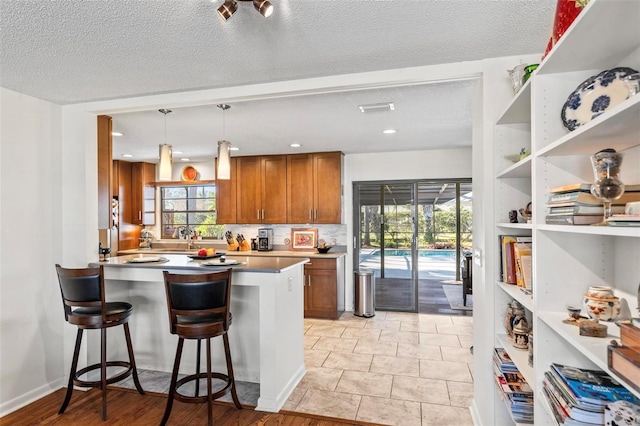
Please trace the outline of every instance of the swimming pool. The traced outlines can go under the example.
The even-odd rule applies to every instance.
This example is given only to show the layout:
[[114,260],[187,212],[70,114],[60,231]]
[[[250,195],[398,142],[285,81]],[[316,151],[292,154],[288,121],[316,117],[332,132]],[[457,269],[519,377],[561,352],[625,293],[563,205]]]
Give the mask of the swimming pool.
[[[435,249],[423,249],[418,251],[418,257],[444,257],[456,259],[455,250]],[[385,249],[385,256],[411,256],[411,250],[403,249]],[[381,250],[376,250],[370,255],[375,256],[381,256]]]

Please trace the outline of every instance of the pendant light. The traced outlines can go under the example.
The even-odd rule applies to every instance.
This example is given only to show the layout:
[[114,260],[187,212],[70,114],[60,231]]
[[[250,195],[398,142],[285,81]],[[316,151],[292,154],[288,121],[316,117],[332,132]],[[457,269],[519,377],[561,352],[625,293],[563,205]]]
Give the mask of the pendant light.
[[158,181],[171,181],[172,177],[172,146],[166,143],[167,137],[166,115],[172,112],[172,110],[166,109],[161,109],[158,111],[165,115],[165,129],[164,133],[165,137],[165,143],[159,145],[159,160]]
[[225,111],[231,108],[226,104],[218,104],[217,107],[223,110],[223,121],[222,119],[223,126],[223,130],[222,134],[223,136],[223,140],[218,141],[218,150],[216,170],[216,179],[221,180],[229,180],[231,175],[230,168],[230,152],[231,142],[224,140],[225,134]]

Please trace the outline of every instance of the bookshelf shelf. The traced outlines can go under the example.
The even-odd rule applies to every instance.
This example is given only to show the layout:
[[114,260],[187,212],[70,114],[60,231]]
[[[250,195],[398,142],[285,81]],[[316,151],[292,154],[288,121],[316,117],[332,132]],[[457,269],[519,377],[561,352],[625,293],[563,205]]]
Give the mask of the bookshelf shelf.
[[502,282],[497,282],[497,286],[501,289],[512,298],[515,299],[527,309],[528,311],[533,312],[534,308],[533,299],[532,295],[525,293],[522,288],[515,285]]
[[523,86],[514,97],[511,103],[506,107],[504,111],[495,123],[499,125],[522,123],[530,122],[531,114],[531,78]]
[[561,225],[548,225],[538,225],[536,229],[545,232],[566,233],[590,235],[612,236],[617,237],[640,238],[640,227],[630,228],[617,227],[583,226]]
[[533,228],[532,224],[528,223],[510,223],[504,222],[506,223],[498,223],[495,225],[501,228],[510,229],[512,229],[531,230]]
[[497,179],[514,178],[531,178],[531,155],[525,158],[507,168],[496,176]]
[[535,377],[533,368],[528,365],[528,351],[526,350],[518,349],[513,346],[510,338],[505,334],[497,334],[496,339],[500,347],[504,348],[513,362],[535,393]]

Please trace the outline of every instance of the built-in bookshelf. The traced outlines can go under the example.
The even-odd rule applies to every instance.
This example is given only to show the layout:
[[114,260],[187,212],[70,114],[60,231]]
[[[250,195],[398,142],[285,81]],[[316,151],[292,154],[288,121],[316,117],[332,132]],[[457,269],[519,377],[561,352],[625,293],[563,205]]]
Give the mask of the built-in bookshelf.
[[[624,153],[621,180],[628,184],[640,184],[640,94],[630,98],[588,123],[571,132],[563,126],[560,116],[563,104],[580,83],[604,70],[622,66],[640,69],[640,0],[591,0],[559,42],[517,94],[504,98],[503,108],[495,108],[494,118],[486,117],[484,123],[492,123],[493,134],[482,139],[486,149],[492,149],[492,171],[484,173],[483,186],[494,190],[483,210],[488,228],[485,232],[484,264],[475,263],[482,268],[484,286],[494,286],[484,293],[492,298],[494,338],[488,344],[475,341],[474,351],[480,352],[474,361],[485,362],[494,347],[504,347],[535,393],[535,424],[557,424],[554,415],[542,395],[542,382],[552,363],[603,370],[624,384],[623,380],[610,371],[607,364],[607,345],[619,335],[618,325],[608,322],[608,338],[579,336],[579,327],[563,323],[567,316],[566,305],[582,305],[582,297],[589,286],[604,285],[614,287],[616,295],[625,301],[631,313],[637,313],[637,293],[640,282],[640,228],[623,228],[598,226],[547,225],[545,204],[551,188],[572,183],[594,181],[589,156],[604,148],[612,148]],[[499,235],[531,236],[533,241],[533,295],[527,295],[517,287],[500,281]],[[533,326],[534,364],[530,367],[523,352],[512,347],[503,326],[508,302],[514,299],[523,305]],[[501,401],[488,404],[484,396],[476,396],[477,424],[515,424]],[[523,207],[532,201],[533,213],[531,223],[509,223],[508,212]],[[522,148],[530,149],[531,155],[515,163],[507,159]],[[494,90],[490,100],[485,90],[485,111],[493,111],[486,106],[507,91]],[[628,389],[640,398],[639,393],[626,384]],[[485,87],[495,84],[484,78]],[[510,80],[504,79],[501,83],[508,86]],[[481,372],[477,380],[486,380]],[[481,389],[484,384],[478,383],[475,390]]]

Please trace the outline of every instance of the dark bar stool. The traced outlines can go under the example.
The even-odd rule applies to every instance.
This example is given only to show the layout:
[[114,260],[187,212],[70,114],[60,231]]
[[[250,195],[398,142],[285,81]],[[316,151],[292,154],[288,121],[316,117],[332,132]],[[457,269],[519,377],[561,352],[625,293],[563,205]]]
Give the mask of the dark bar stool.
[[[232,269],[223,271],[201,274],[174,274],[164,271],[164,277],[171,334],[177,334],[179,338],[166,408],[161,424],[165,426],[170,416],[174,399],[187,403],[208,403],[208,424],[213,425],[213,401],[231,391],[232,397],[236,408],[243,409],[237,396],[227,331],[231,323],[231,315],[229,311],[231,288],[231,279]],[[184,339],[197,339],[196,373],[177,380],[184,341]],[[227,374],[211,372],[211,337],[222,336],[224,345],[227,368]],[[200,373],[200,352],[202,339],[206,339],[206,373]],[[195,382],[195,396],[188,396],[180,393],[177,389],[190,382]],[[223,380],[225,385],[220,391],[212,392],[212,378]],[[207,394],[199,397],[199,379],[207,378]]]
[[[138,378],[128,324],[128,320],[133,309],[131,304],[123,302],[106,302],[105,297],[103,265],[93,268],[67,269],[55,264],[62,297],[66,321],[78,327],[75,347],[66,395],[58,414],[63,414],[69,403],[73,390],[73,386],[86,387],[94,387],[102,389],[102,421],[106,420],[107,414],[106,391],[107,385],[118,382],[133,374],[133,378],[136,388],[140,394],[144,394]],[[101,329],[101,362],[77,370],[79,354],[84,329]],[[129,357],[129,362],[123,361],[107,361],[106,346],[106,334],[107,328],[123,325]],[[97,369],[101,369],[100,380],[91,381],[78,379],[84,374]],[[107,377],[107,367],[123,367],[126,369],[111,377]]]

